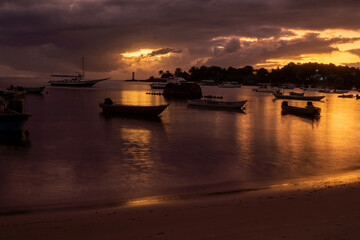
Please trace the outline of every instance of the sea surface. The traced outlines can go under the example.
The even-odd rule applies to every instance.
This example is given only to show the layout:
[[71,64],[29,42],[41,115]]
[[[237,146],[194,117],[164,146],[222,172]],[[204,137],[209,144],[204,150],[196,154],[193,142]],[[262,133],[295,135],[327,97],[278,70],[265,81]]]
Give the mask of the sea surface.
[[[281,114],[281,100],[274,101],[272,94],[254,92],[250,86],[232,89],[213,86],[202,86],[203,95],[222,96],[225,101],[248,100],[244,112],[237,112],[189,108],[185,100],[167,100],[163,96],[146,94],[151,91],[148,83],[109,80],[88,88],[46,87],[43,95],[27,95],[24,104],[24,111],[33,114],[23,129],[30,131],[30,135],[5,136],[0,134],[0,213],[67,207],[96,206],[127,203],[138,199],[155,198],[165,199],[202,196],[209,194],[261,188],[303,178],[339,173],[343,174],[360,168],[359,148],[360,130],[360,100],[338,98],[336,94],[323,94],[307,91],[305,95],[326,95],[325,101],[313,103],[322,109],[320,120],[314,120],[297,116]],[[154,105],[169,103],[169,107],[162,113],[159,119],[144,119],[115,116],[111,117],[104,116],[99,105],[107,96],[122,104]],[[30,86],[46,85],[46,81],[37,79],[1,79],[0,88],[18,84]],[[306,106],[306,101],[289,101],[289,105]]]

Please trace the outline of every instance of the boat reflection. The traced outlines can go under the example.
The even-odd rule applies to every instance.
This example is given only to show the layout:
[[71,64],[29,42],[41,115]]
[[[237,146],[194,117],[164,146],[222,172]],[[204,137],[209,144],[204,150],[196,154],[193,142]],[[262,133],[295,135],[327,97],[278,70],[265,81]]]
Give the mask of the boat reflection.
[[149,122],[153,122],[162,123],[161,117],[159,116],[151,116],[133,115],[127,115],[115,113],[104,112],[100,112],[99,115],[100,118],[106,121],[110,121],[109,120],[118,118],[119,119],[126,119],[141,120]]
[[240,114],[245,114],[247,113],[243,110],[245,109],[241,109],[225,108],[217,108],[202,106],[188,105],[187,108],[190,109],[197,109],[201,111],[201,110],[205,110],[205,111],[209,110],[218,111],[233,112],[242,113]]
[[28,133],[23,132],[25,131],[20,131],[18,132],[0,132],[0,145],[7,146],[11,146],[28,148],[31,147],[31,141]]

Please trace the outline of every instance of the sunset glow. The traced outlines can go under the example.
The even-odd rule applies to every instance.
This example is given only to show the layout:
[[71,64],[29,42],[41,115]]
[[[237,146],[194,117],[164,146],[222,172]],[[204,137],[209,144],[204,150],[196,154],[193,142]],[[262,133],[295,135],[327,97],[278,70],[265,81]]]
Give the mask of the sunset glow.
[[[316,4],[310,9],[306,3],[286,1],[275,1],[270,4],[260,1],[254,5],[242,0],[231,3],[227,1],[215,1],[217,12],[213,12],[214,6],[205,4],[201,6],[196,2],[178,4],[173,14],[168,15],[164,9],[174,9],[174,3],[155,1],[150,12],[141,1],[118,3],[116,1],[76,0],[63,1],[51,0],[45,3],[41,1],[5,1],[0,7],[4,16],[2,33],[0,67],[3,75],[20,76],[48,75],[49,72],[77,72],[79,67],[78,59],[85,55],[87,72],[93,74],[110,73],[112,78],[126,79],[132,72],[136,72],[138,78],[144,79],[156,75],[161,68],[173,72],[177,68],[187,70],[194,66],[219,66],[224,68],[250,66],[280,67],[290,62],[301,63],[309,61],[342,65],[358,66],[360,51],[360,32],[355,20],[357,4],[353,3],[340,5],[333,2],[325,4]],[[224,24],[218,25],[213,19],[223,19],[224,15],[229,16]],[[274,14],[260,14],[259,9],[266,9]],[[40,34],[45,29],[54,29],[52,34],[48,33]],[[88,20],[89,12],[95,13],[93,17]],[[11,17],[16,12],[16,18]],[[336,16],[336,21],[330,16]],[[166,23],[159,26],[159,22]],[[141,18],[137,15],[142,12]]]
[[126,58],[131,58],[129,59],[143,56],[145,57],[150,53],[155,50],[151,49],[140,49],[140,50],[132,52],[123,53],[122,55]]

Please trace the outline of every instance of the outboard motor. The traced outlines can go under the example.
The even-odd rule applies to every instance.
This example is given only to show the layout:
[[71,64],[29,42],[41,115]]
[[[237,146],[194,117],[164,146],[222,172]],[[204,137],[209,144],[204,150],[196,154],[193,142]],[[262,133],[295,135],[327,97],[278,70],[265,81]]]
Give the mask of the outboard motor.
[[308,108],[313,107],[314,107],[312,103],[313,102],[307,102],[307,107],[310,107]]
[[104,103],[104,104],[111,105],[113,104],[113,102],[111,98],[105,98]]
[[288,102],[287,101],[283,101],[282,104],[282,106],[288,106]]

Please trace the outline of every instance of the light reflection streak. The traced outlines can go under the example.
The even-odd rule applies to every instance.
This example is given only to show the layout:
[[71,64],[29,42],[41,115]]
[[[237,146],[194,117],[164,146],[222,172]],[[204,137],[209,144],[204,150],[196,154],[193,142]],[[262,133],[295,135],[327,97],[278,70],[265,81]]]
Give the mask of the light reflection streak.
[[360,180],[360,171],[355,171],[351,172],[342,174],[335,174],[331,175],[314,177],[310,178],[302,179],[298,179],[291,182],[281,183],[272,185],[269,187],[273,189],[284,188],[288,190],[297,189],[302,190],[318,188],[323,188],[334,187],[342,185],[348,185],[354,183],[358,183]]

